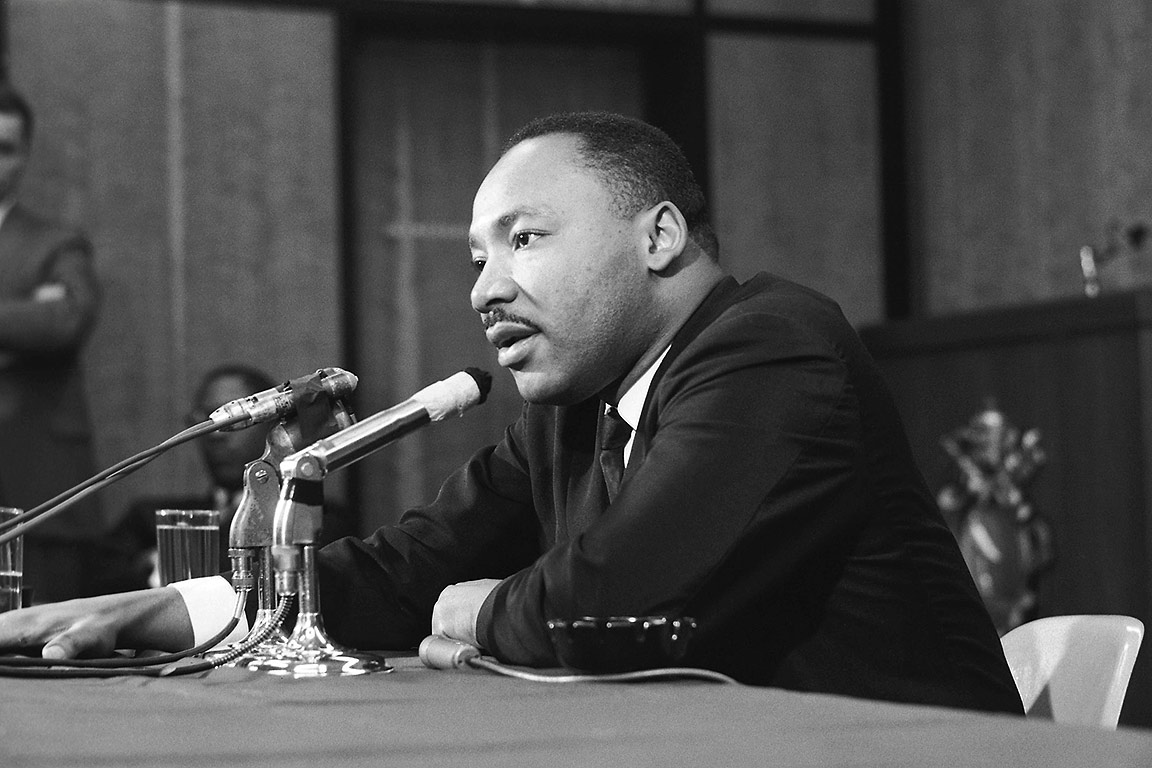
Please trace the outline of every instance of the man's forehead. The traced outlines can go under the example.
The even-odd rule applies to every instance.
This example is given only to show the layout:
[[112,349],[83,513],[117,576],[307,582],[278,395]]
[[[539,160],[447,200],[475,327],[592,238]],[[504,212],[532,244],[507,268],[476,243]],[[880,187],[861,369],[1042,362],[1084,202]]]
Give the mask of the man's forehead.
[[510,148],[492,167],[481,184],[476,197],[491,191],[501,190],[510,184],[520,188],[527,184],[537,185],[562,174],[584,171],[578,160],[578,139],[569,135],[551,134],[526,140]]
[[579,138],[568,134],[550,134],[526,140],[511,148],[492,168],[481,184],[474,199],[472,226],[482,228],[506,226],[519,217],[530,215],[555,215],[574,186],[589,184],[601,185],[599,177],[581,162],[578,155]]

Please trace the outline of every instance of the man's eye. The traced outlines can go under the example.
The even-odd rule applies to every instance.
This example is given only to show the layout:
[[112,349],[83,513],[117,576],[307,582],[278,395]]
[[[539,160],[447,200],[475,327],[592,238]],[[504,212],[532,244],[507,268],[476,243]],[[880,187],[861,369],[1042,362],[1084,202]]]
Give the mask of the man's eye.
[[522,248],[528,246],[538,238],[540,237],[539,233],[533,232],[516,232],[513,236],[513,242],[514,248]]
[[476,272],[478,273],[482,272],[487,260],[482,258],[472,258],[472,264]]

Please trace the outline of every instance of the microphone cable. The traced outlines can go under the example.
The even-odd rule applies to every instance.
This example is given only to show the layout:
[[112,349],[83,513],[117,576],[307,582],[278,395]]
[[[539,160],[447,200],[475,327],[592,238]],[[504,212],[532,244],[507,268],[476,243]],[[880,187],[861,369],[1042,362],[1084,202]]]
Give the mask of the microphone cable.
[[206,420],[184,430],[156,445],[119,462],[67,490],[27,511],[0,524],[0,544],[8,542],[79,501],[143,467],[162,453],[176,446],[222,428],[245,420],[247,416],[240,414],[222,422]]
[[557,684],[596,682],[636,682],[673,679],[695,679],[721,683],[739,685],[738,681],[722,673],[707,669],[680,667],[645,669],[615,673],[589,674],[543,674],[507,666],[495,660],[482,656],[478,648],[469,644],[441,636],[431,635],[423,640],[419,648],[419,657],[426,666],[436,669],[459,669],[467,666],[485,670],[501,675],[531,682]]

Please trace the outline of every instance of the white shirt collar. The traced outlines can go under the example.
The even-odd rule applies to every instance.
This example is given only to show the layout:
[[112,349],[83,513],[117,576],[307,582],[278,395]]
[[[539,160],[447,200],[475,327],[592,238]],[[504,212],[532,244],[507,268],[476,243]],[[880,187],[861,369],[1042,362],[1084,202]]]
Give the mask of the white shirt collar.
[[622,396],[616,410],[622,418],[634,431],[625,448],[624,454],[626,465],[629,458],[644,404],[655,373],[670,349],[669,345],[646,371]]

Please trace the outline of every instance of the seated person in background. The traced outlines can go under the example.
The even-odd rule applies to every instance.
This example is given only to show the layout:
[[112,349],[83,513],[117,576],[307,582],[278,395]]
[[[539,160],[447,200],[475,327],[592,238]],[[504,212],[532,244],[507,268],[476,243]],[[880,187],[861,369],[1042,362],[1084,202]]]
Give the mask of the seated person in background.
[[[962,557],[914,463],[898,414],[872,360],[832,300],[767,272],[741,284],[722,270],[704,199],[680,150],[664,133],[644,123],[615,115],[583,113],[534,120],[511,139],[475,195],[469,242],[476,279],[470,301],[527,404],[498,445],[483,449],[447,479],[435,501],[365,539],[342,538],[319,552],[321,607],[330,635],[354,648],[412,648],[430,631],[472,643],[506,663],[556,665],[545,625],[553,617],[665,614],[694,617],[699,625],[683,664],[717,670],[746,683],[889,700],[1017,713],[1023,710],[999,641]],[[63,658],[121,647],[183,648],[217,630],[190,613],[184,595],[220,589],[225,615],[232,599],[229,585],[215,577],[165,589],[83,600],[0,615],[0,647],[42,645],[44,656]],[[601,466],[598,425],[618,414],[632,431],[619,486]]]
[[[135,501],[117,526],[90,554],[94,562],[89,571],[95,575],[86,595],[108,594],[159,585],[156,557],[155,511],[159,509],[214,509],[221,512],[220,572],[225,574],[232,568],[227,554],[229,527],[242,495],[245,466],[264,454],[267,435],[276,423],[269,422],[234,431],[215,431],[198,439],[198,447],[209,479],[204,493],[199,495],[145,497]],[[202,422],[220,405],[276,386],[276,382],[261,370],[242,364],[226,364],[214,368],[205,374],[195,392],[192,410],[186,418],[189,426]],[[322,533],[322,544],[355,532],[337,505],[326,504]]]

